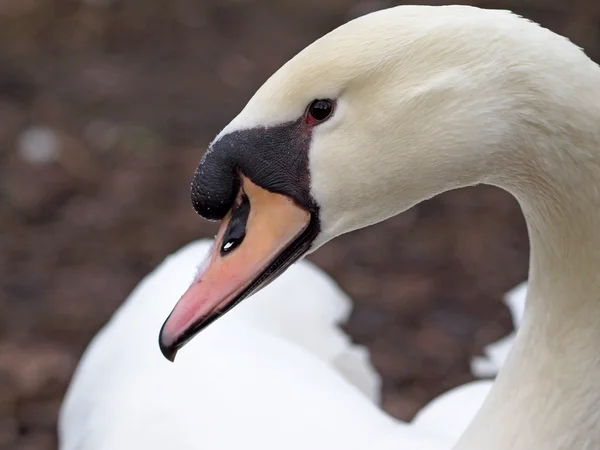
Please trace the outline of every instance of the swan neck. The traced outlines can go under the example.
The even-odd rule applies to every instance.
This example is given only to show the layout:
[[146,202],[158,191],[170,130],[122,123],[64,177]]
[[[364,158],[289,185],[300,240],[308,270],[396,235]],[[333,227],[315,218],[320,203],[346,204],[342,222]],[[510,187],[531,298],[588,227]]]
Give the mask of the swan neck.
[[[593,141],[579,147],[574,146],[545,154],[543,164],[537,164],[538,171],[532,171],[531,166],[518,177],[519,183],[509,183],[503,187],[513,193],[520,203],[527,222],[531,249],[528,293],[524,318],[511,352],[482,408],[457,445],[455,450],[472,450],[484,448],[492,450],[543,448],[547,450],[600,448],[600,408],[600,359],[597,348],[600,336],[600,200],[597,183],[600,178],[598,142]],[[561,161],[553,160],[554,155],[561,155]]]
[[591,80],[582,79],[580,84],[587,87],[584,98],[579,91],[570,92],[573,99],[567,102],[553,91],[520,108],[529,111],[529,116],[515,130],[514,145],[499,164],[500,169],[489,180],[513,194],[519,202],[527,223],[530,245],[529,299],[528,304],[535,317],[539,316],[538,309],[550,313],[585,305],[600,312],[600,277],[597,273],[600,263],[600,150],[600,130],[597,125],[600,121],[600,73],[595,65]]

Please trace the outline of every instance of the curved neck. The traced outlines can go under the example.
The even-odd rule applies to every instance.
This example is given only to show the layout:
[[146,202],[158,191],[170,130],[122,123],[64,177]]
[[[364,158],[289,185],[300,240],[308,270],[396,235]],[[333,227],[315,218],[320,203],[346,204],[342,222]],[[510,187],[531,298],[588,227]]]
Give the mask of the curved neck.
[[[531,247],[528,295],[525,315],[513,349],[482,408],[456,446],[455,450],[494,450],[542,448],[546,450],[600,448],[600,363],[598,344],[600,340],[600,137],[593,131],[583,129],[581,133],[562,136],[551,145],[533,145],[527,151],[528,161],[519,161],[494,183],[511,192],[519,200],[527,222]],[[540,133],[540,139],[547,144],[553,136]],[[600,124],[600,114],[597,110],[594,115]],[[590,124],[590,107],[585,121]]]

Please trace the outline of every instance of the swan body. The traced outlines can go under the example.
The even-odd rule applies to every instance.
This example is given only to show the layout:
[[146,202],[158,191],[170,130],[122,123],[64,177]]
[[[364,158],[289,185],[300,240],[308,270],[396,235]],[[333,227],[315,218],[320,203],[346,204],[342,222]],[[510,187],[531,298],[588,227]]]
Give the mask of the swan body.
[[347,319],[350,309],[349,299],[325,274],[306,261],[301,261],[248,302],[225,317],[183,351],[174,366],[161,357],[151,336],[155,335],[163,315],[172,307],[193,276],[199,256],[210,249],[210,241],[200,241],[189,245],[172,255],[142,281],[89,346],[75,374],[61,410],[59,432],[60,450],[123,450],[132,448],[188,450],[228,450],[242,446],[266,449],[344,448],[361,449],[376,445],[378,449],[409,447],[416,450],[447,450],[473,416],[483,400],[485,393],[466,405],[462,394],[452,401],[461,411],[462,429],[446,430],[448,417],[442,418],[433,404],[423,414],[427,426],[417,427],[397,421],[378,409],[380,379],[369,362],[367,351],[350,343],[347,336],[336,326]]
[[454,447],[458,450],[600,449],[600,359],[596,348],[600,338],[600,235],[600,126],[600,68],[568,40],[511,13],[463,6],[400,6],[358,18],[322,37],[290,60],[258,90],[241,112],[218,134],[198,167],[192,185],[192,203],[200,216],[223,220],[207,265],[194,279],[164,322],[158,341],[162,352],[169,360],[199,332],[236,305],[283,272],[295,260],[341,234],[382,221],[448,189],[485,183],[504,188],[518,199],[527,222],[531,248],[529,279],[523,318],[512,347],[486,399]]
[[[277,375],[277,370],[286,368],[285,363],[270,370],[269,366],[254,364],[252,357],[265,358],[265,353],[283,346],[282,356],[296,351],[300,360],[309,351],[317,365],[322,360],[334,365],[338,358],[344,359],[345,353],[358,358],[350,373],[359,380],[358,384],[367,390],[366,395],[377,395],[379,379],[363,356],[334,325],[346,318],[350,307],[348,299],[332,282],[308,263],[298,264],[290,274],[290,281],[279,280],[269,287],[270,297],[258,295],[258,301],[229,316],[208,336],[209,342],[190,350],[179,368],[167,364],[160,356],[150,337],[155,334],[162,318],[188,284],[193,275],[199,257],[211,247],[208,241],[201,241],[188,246],[169,258],[142,282],[91,344],[80,364],[64,403],[60,419],[61,448],[131,448],[131,444],[141,445],[141,440],[148,438],[148,444],[161,442],[171,448],[187,448],[195,441],[172,441],[183,419],[189,425],[209,427],[213,422],[197,422],[203,418],[193,411],[198,402],[212,406],[206,410],[208,418],[216,417],[222,432],[231,416],[227,409],[243,412],[236,402],[219,401],[220,395],[232,395],[233,386],[253,386],[255,395],[263,395],[260,383],[254,385],[248,380],[263,374],[262,386],[270,386],[275,381],[267,375]],[[312,334],[295,335],[300,324],[321,336],[322,342],[315,346]],[[253,350],[261,338],[272,345],[259,346],[264,352]],[[287,291],[279,303],[271,302],[282,295],[281,284]],[[151,429],[138,435],[136,425],[140,430],[151,425]],[[207,367],[193,367],[207,360],[211,361]],[[220,414],[216,409],[220,404],[228,408]],[[326,301],[319,302],[315,293],[325,296]],[[260,409],[255,405],[251,408],[255,415]],[[286,340],[280,336],[287,326]],[[186,404],[190,410],[188,415],[184,413]],[[172,413],[177,420],[168,420]],[[234,344],[239,348],[228,350]],[[209,402],[210,395],[217,397]],[[161,385],[168,379],[167,387]]]
[[[215,138],[195,175],[192,192],[193,207],[206,218],[223,218],[218,244],[224,246],[232,218],[240,218],[234,202],[237,186],[255,211],[246,226],[248,234],[236,251],[226,256],[228,263],[247,270],[244,280],[254,280],[253,262],[244,263],[242,258],[273,238],[272,248],[300,248],[287,259],[312,251],[339,235],[389,218],[424,200],[450,189],[484,183],[504,188],[519,201],[527,223],[531,249],[526,306],[514,343],[483,405],[455,446],[456,450],[600,449],[600,359],[596,348],[600,338],[600,233],[600,68],[570,41],[512,13],[464,6],[400,6],[358,18],[322,37],[290,60],[261,87],[242,110]],[[207,292],[210,286],[222,282],[221,262],[226,258],[215,251],[211,265],[181,299],[163,326],[160,345],[168,357],[212,320],[215,309],[236,299]],[[255,224],[268,208],[279,208],[287,217],[260,232]],[[203,302],[194,316],[183,314],[194,301]],[[278,207],[281,196],[293,200],[295,208]],[[288,155],[288,171],[281,171],[280,156]],[[280,266],[280,259],[267,264],[274,274]],[[304,222],[308,231],[291,239]],[[209,195],[218,195],[219,205]]]

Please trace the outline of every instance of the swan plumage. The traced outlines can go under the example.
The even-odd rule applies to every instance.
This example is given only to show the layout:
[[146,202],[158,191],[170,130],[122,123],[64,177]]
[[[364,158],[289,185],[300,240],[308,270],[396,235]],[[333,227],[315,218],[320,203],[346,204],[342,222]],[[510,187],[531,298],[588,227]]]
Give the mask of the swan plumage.
[[[489,352],[493,359],[504,362],[488,394],[454,448],[458,450],[600,449],[600,359],[596,348],[600,337],[600,276],[600,213],[600,154],[600,68],[583,51],[563,37],[511,13],[463,6],[400,6],[358,18],[322,37],[295,56],[270,78],[213,141],[195,173],[192,185],[192,205],[203,218],[222,220],[208,264],[192,282],[164,322],[159,335],[160,350],[169,361],[202,330],[240,302],[285,271],[295,261],[341,234],[382,221],[447,190],[485,183],[505,189],[518,200],[527,223],[531,250],[526,302],[520,328],[504,361],[501,352]],[[373,403],[348,381],[341,389],[356,394],[377,411]],[[419,430],[415,424],[410,444],[416,449]],[[316,360],[321,367],[330,367],[321,355]],[[345,380],[337,368],[329,375]],[[270,339],[285,341],[271,333]]]
[[[483,400],[485,395],[473,396],[469,384],[456,390],[450,402],[446,396],[429,405],[415,421],[416,426],[395,420],[379,409],[380,379],[370,362],[367,350],[352,343],[338,325],[346,320],[351,309],[350,299],[327,275],[307,261],[300,261],[248,302],[223,318],[182,351],[175,365],[167,363],[161,356],[153,339],[164,315],[174,304],[193,276],[200,256],[209,250],[211,241],[202,240],[186,246],[170,256],[141,282],[90,344],[77,369],[61,410],[59,433],[61,450],[115,450],[136,448],[185,450],[237,448],[245,442],[261,442],[261,448],[274,450],[278,448],[303,449],[308,445],[318,448],[362,448],[377,443],[378,449],[395,448],[404,444],[416,450],[446,450],[464,429]],[[451,416],[456,427],[448,431]]]
[[[242,110],[216,137],[193,177],[192,201],[199,215],[223,219],[217,240],[224,245],[232,218],[239,219],[235,202],[243,195],[254,207],[254,223],[286,197],[295,203],[272,228],[247,224],[248,236],[226,261],[248,271],[238,284],[257,280],[258,267],[266,263],[273,275],[293,258],[318,248],[339,235],[380,222],[444,191],[484,183],[509,191],[520,203],[527,225],[531,250],[526,303],[520,328],[485,401],[455,446],[456,450],[492,450],[544,448],[549,450],[600,448],[600,359],[596,350],[600,334],[600,278],[596,272],[600,266],[600,190],[597,183],[600,176],[600,67],[569,40],[507,11],[484,10],[467,6],[426,7],[405,5],[366,15],[336,29],[302,50],[263,84]],[[216,316],[223,304],[235,305],[235,297],[210,293],[211,284],[223,283],[225,272],[218,270],[225,257],[214,252],[214,261],[198,283],[190,287],[166,321],[161,334],[161,348],[168,359]],[[284,259],[262,259],[246,264],[243,257],[262,245],[273,238],[269,247]],[[203,301],[193,317],[184,314],[194,301]],[[307,232],[292,238],[302,221],[304,211]],[[288,155],[289,166],[281,170],[281,155]],[[301,250],[279,254],[280,247]],[[502,352],[491,353],[494,359],[504,359]],[[208,198],[218,194],[221,204]]]
[[481,406],[482,402],[487,396],[492,386],[492,380],[477,380],[457,387],[442,394],[430,402],[418,412],[412,422],[416,429],[433,434],[446,442],[454,444],[467,427]]
[[[285,347],[298,347],[299,359],[305,352],[334,366],[339,365],[371,402],[378,401],[380,379],[368,361],[364,350],[350,343],[349,338],[335,325],[347,319],[351,306],[346,295],[324,274],[306,261],[295,266],[285,278],[276,281],[257,297],[257,302],[245,305],[222,321],[207,338],[212,342],[198,345],[182,355],[180,368],[167,364],[157,351],[154,338],[162,319],[192,279],[201,255],[206,254],[210,247],[210,241],[202,240],[189,245],[169,257],[140,283],[108,323],[93,340],[80,363],[62,409],[60,424],[61,449],[91,448],[127,448],[135,434],[121,432],[158,423],[152,419],[162,415],[173,415],[169,425],[176,428],[185,418],[180,409],[195,407],[192,399],[212,405],[217,421],[227,422],[225,413],[218,414],[218,399],[207,402],[208,395],[223,390],[231,389],[237,377],[251,377],[254,365],[248,358],[265,357],[258,349],[269,350],[269,346],[259,346],[260,339]],[[205,376],[211,389],[193,389],[200,376]],[[148,439],[160,441],[161,433],[153,427]],[[228,345],[242,347],[245,343],[249,348],[227,349]],[[218,382],[209,383],[218,373],[221,378]],[[190,413],[191,423],[199,417]],[[166,428],[164,438],[173,433]],[[274,381],[267,379],[262,381],[268,385]],[[189,444],[183,439],[181,449]],[[266,376],[269,372],[267,365],[264,371]],[[207,363],[209,372],[202,366]]]

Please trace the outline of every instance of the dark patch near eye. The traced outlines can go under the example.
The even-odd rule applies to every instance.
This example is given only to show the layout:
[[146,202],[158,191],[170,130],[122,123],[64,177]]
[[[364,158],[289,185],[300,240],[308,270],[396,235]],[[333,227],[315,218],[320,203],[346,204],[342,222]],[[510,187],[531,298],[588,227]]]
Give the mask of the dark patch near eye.
[[227,134],[213,144],[197,168],[192,185],[191,197],[193,205],[198,214],[209,220],[221,220],[232,207],[239,189],[239,173],[243,174],[256,184],[270,191],[288,196],[311,212],[316,212],[316,205],[310,194],[310,184],[308,162],[308,153],[311,140],[311,132],[304,126],[304,117],[297,120],[271,127],[263,127],[237,131]]

